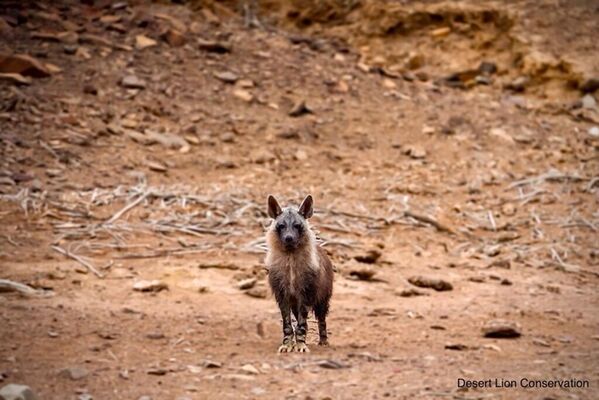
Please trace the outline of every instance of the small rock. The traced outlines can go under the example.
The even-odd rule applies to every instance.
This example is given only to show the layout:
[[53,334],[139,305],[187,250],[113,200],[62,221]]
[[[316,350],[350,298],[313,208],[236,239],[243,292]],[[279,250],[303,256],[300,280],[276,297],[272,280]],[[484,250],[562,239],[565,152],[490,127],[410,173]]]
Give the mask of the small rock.
[[135,46],[138,50],[142,50],[146,48],[156,46],[158,42],[144,35],[137,35],[135,38]]
[[260,372],[257,368],[250,364],[245,364],[240,368],[241,370],[242,371],[251,375],[256,375],[260,374]]
[[161,133],[154,131],[149,130],[145,130],[144,132],[146,136],[150,139],[159,143],[168,148],[182,150],[180,151],[185,152],[189,150],[189,145],[185,139],[177,135],[169,133]]
[[339,369],[348,368],[349,366],[350,365],[343,364],[340,362],[333,360],[328,359],[326,360],[321,360],[317,362],[317,365],[323,368],[328,369]]
[[591,137],[595,138],[599,138],[599,128],[598,126],[594,126],[590,128],[589,127],[588,133]]
[[494,260],[487,265],[487,268],[491,268],[496,267],[494,268],[510,269],[511,267],[511,263],[509,259],[497,259],[499,260]]
[[513,144],[515,142],[512,136],[507,133],[503,128],[495,127],[497,128],[494,128],[490,129],[489,134],[505,141],[505,142]]
[[451,31],[452,30],[448,27],[440,27],[442,28],[433,29],[430,33],[431,36],[434,37],[440,37],[447,36]]
[[71,368],[66,368],[61,370],[58,375],[64,378],[68,378],[72,380],[80,380],[88,376],[89,372],[84,368],[80,367],[69,367]]
[[517,92],[523,92],[526,88],[530,81],[530,78],[529,78],[525,76],[520,76],[510,83],[506,84],[504,88]]
[[216,72],[214,73],[214,77],[215,77],[223,82],[230,84],[234,84],[239,78],[237,75],[230,71],[222,71],[220,72]]
[[33,176],[26,173],[25,173],[16,172],[11,175],[12,180],[13,180],[18,183],[25,182],[27,182],[33,180],[34,178]]
[[477,283],[481,283],[485,282],[485,277],[483,276],[473,276],[468,278],[469,281]]
[[220,140],[225,143],[231,143],[235,142],[235,135],[233,132],[227,131],[229,132],[225,132],[220,135]]
[[475,81],[477,84],[486,85],[491,85],[493,82],[492,78],[488,76],[484,75],[478,75],[475,77]]
[[423,125],[421,132],[424,134],[426,134],[430,135],[435,133],[435,128],[427,125]]
[[8,384],[0,389],[0,400],[37,400],[38,398],[31,388],[25,385],[15,384]]
[[521,328],[517,323],[509,321],[503,320],[490,320],[482,327],[483,336],[489,338],[516,338],[521,336]]
[[51,76],[51,73],[46,66],[36,59],[30,56],[22,54],[12,56],[0,54],[0,73],[18,74],[25,76],[36,78],[42,78]]
[[256,163],[257,164],[264,164],[268,163],[277,159],[277,157],[271,152],[267,150],[263,149],[259,149],[257,153],[252,157],[252,161]]
[[94,95],[94,96],[98,94],[98,90],[96,86],[93,85],[88,83],[83,86],[83,93],[86,94]]
[[198,268],[203,269],[220,269],[235,270],[239,270],[240,266],[234,263],[226,262],[200,262],[202,263],[198,264]]
[[469,348],[468,346],[463,344],[457,343],[448,343],[450,344],[445,344],[444,348],[450,350],[455,350],[459,351],[468,350]]
[[582,97],[581,102],[583,108],[588,109],[596,109],[597,107],[597,103],[594,97],[590,94],[586,94],[586,95]]
[[235,89],[233,93],[234,96],[248,103],[252,102],[254,98],[254,97],[249,91],[242,89]]
[[486,256],[490,257],[494,257],[500,254],[501,250],[501,246],[499,245],[487,245],[483,247],[483,252]]
[[223,364],[220,362],[213,360],[205,359],[207,360],[203,360],[202,365],[205,368],[212,368],[210,369],[218,368],[222,368]]
[[357,278],[359,280],[368,281],[372,280],[372,279],[376,273],[376,271],[372,268],[368,266],[354,265],[349,271],[349,276]]
[[354,259],[359,262],[368,264],[372,264],[376,263],[379,258],[381,257],[382,253],[381,251],[375,248],[371,249],[369,249],[365,254],[361,255],[354,256]]
[[551,345],[546,341],[542,339],[537,338],[533,338],[532,343],[539,346],[546,347],[551,347]]
[[162,37],[170,46],[174,47],[178,47],[182,46],[186,43],[186,39],[184,34],[181,32],[175,29],[171,28],[166,31],[162,36]]
[[243,374],[224,374],[219,376],[222,377],[220,378],[227,379],[245,381],[254,381],[256,378],[253,376],[251,376]]
[[288,129],[278,132],[276,136],[283,139],[300,139],[300,134],[298,130],[296,129]]
[[478,71],[481,73],[489,75],[493,74],[497,72],[497,66],[494,62],[483,61],[479,66]]
[[589,78],[580,86],[580,90],[584,93],[592,93],[599,89],[599,78]]
[[427,154],[426,150],[419,146],[415,145],[408,145],[403,148],[403,153],[411,158],[416,159],[421,159],[425,158]]
[[430,78],[429,74],[425,71],[423,70],[422,70],[415,72],[416,79],[417,77],[420,81],[424,82],[428,81]]
[[251,297],[263,299],[267,297],[268,293],[266,286],[262,285],[256,285],[250,289],[245,292],[247,295]]
[[0,186],[4,185],[11,186],[15,186],[16,184],[16,182],[10,177],[6,176],[4,177],[0,177]]
[[238,282],[237,287],[241,290],[245,290],[250,289],[255,286],[256,282],[257,284],[257,279],[255,278],[247,278],[249,279],[245,279]]
[[135,75],[128,75],[122,78],[120,83],[123,87],[131,89],[145,89],[146,85],[145,81],[139,78]]
[[388,89],[395,89],[397,88],[397,84],[392,80],[387,78],[383,80],[383,87],[387,88]]
[[75,57],[80,60],[87,60],[91,59],[92,56],[90,52],[87,48],[83,47],[78,47],[75,53]]
[[146,371],[148,375],[163,376],[167,374],[168,372],[168,370],[164,368],[157,367],[155,368],[151,368]]
[[253,81],[249,79],[240,79],[240,80],[236,82],[236,84],[238,87],[247,89],[255,87],[255,85]]
[[313,112],[311,108],[309,107],[308,106],[304,100],[299,100],[301,101],[296,102],[291,109],[288,114],[289,116],[293,117],[297,117],[303,115],[308,114]]
[[420,291],[416,289],[412,288],[407,288],[402,290],[397,293],[400,297],[409,297],[424,296],[428,296],[428,293]]
[[423,288],[431,288],[437,291],[448,291],[453,289],[452,284],[447,281],[438,278],[434,278],[422,276],[413,276],[408,278],[408,282],[415,286]]
[[497,237],[497,241],[501,243],[515,240],[521,237],[521,236],[518,232],[512,231],[507,231],[500,233]]
[[206,40],[202,39],[198,39],[197,41],[199,49],[210,52],[221,54],[227,53],[231,51],[231,47],[229,44],[221,42]]
[[151,332],[147,334],[146,333],[146,338],[153,340],[157,340],[164,339],[166,336],[161,332]]
[[164,164],[154,161],[149,160],[145,162],[147,163],[146,164],[150,170],[158,172],[164,173],[168,171],[168,169]]
[[304,161],[308,159],[309,158],[308,154],[305,150],[301,149],[298,149],[294,155],[294,158],[299,161]]
[[0,81],[4,81],[12,83],[18,85],[27,85],[31,84],[31,79],[27,77],[22,76],[21,74],[13,73],[0,73]]
[[148,281],[145,280],[134,283],[133,288],[135,291],[146,292],[159,292],[163,290],[168,290],[168,285],[162,281],[156,280],[152,280]]

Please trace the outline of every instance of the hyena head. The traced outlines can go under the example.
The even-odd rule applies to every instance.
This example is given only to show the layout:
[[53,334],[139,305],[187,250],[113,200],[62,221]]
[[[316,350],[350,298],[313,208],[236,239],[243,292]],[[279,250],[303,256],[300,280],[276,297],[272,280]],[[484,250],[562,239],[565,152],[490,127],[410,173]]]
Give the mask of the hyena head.
[[312,233],[311,232],[307,221],[313,214],[313,200],[311,195],[308,195],[303,201],[297,210],[291,207],[282,209],[276,199],[271,194],[268,198],[268,214],[274,221],[271,231],[281,249],[288,252],[292,252],[298,249],[302,248],[310,243]]

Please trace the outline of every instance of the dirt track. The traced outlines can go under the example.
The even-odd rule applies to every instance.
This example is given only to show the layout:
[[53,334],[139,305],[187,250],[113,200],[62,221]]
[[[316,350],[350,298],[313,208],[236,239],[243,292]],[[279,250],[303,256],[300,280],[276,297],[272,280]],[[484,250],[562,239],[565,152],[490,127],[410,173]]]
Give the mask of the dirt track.
[[[332,14],[325,6],[298,16],[286,9],[301,2],[262,2],[262,28],[248,29],[227,7],[209,2],[210,7],[142,4],[113,9],[73,4],[66,7],[2,4],[1,54],[26,53],[47,64],[51,77],[30,79],[28,86],[0,81],[0,278],[24,283],[38,290],[34,296],[0,292],[0,384],[26,383],[43,399],[137,399],[145,395],[157,399],[191,398],[312,399],[388,398],[409,399],[595,399],[599,384],[598,156],[599,114],[593,92],[583,99],[582,86],[599,73],[595,37],[597,8],[593,2],[515,2],[506,7],[489,2],[413,3],[382,13],[372,3]],[[265,198],[270,192],[295,205],[309,192],[315,197],[316,213],[312,221],[337,268],[329,326],[331,347],[318,348],[314,320],[309,321],[309,354],[276,355],[281,336],[278,309],[265,284],[263,231],[267,223]],[[457,379],[588,379],[589,389],[458,388]],[[498,318],[519,325],[521,337],[505,339],[483,338],[483,325]],[[407,281],[413,276],[436,277],[452,284],[448,292],[417,287]],[[156,279],[169,287],[158,292],[136,292],[133,284]],[[163,32],[180,33],[186,44],[167,43]],[[81,379],[70,379],[61,369],[85,368]],[[496,71],[482,73],[480,62],[494,63]],[[512,85],[520,76],[528,79],[522,88]],[[59,251],[84,258],[89,267]]]

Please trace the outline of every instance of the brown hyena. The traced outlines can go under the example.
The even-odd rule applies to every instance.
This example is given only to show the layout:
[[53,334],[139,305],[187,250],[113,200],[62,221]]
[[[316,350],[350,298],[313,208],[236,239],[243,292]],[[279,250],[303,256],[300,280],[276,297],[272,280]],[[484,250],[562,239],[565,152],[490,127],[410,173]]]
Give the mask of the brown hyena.
[[[282,209],[274,196],[268,196],[268,214],[274,221],[267,233],[268,250],[266,264],[269,271],[269,282],[281,312],[283,324],[283,341],[278,352],[308,352],[306,341],[308,312],[313,309],[318,322],[319,334],[319,345],[327,345],[326,319],[333,287],[333,266],[324,249],[319,246],[307,220],[313,215],[313,199],[309,194],[297,210],[290,207]],[[291,319],[292,312],[297,322],[294,341],[294,332]]]

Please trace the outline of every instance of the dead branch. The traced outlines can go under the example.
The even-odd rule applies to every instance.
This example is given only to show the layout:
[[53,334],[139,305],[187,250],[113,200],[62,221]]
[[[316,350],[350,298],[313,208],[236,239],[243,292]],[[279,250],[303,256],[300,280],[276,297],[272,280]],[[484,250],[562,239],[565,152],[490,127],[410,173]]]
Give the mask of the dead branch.
[[27,285],[9,280],[4,279],[0,279],[0,292],[8,292],[15,291],[28,296],[37,296],[48,295],[42,291],[37,290]]
[[90,271],[100,278],[104,278],[104,275],[97,270],[93,265],[80,257],[65,250],[58,246],[51,246],[51,248],[59,253],[64,255],[75,260],[84,266]]
[[141,195],[134,201],[130,203],[123,208],[112,216],[110,219],[105,222],[105,224],[111,224],[117,220],[124,214],[128,211],[136,206],[147,198],[151,193],[151,191],[147,191]]
[[455,234],[453,230],[439,222],[433,218],[429,216],[418,214],[408,210],[404,211],[405,216],[427,224],[431,225],[441,232],[449,233],[451,234]]

